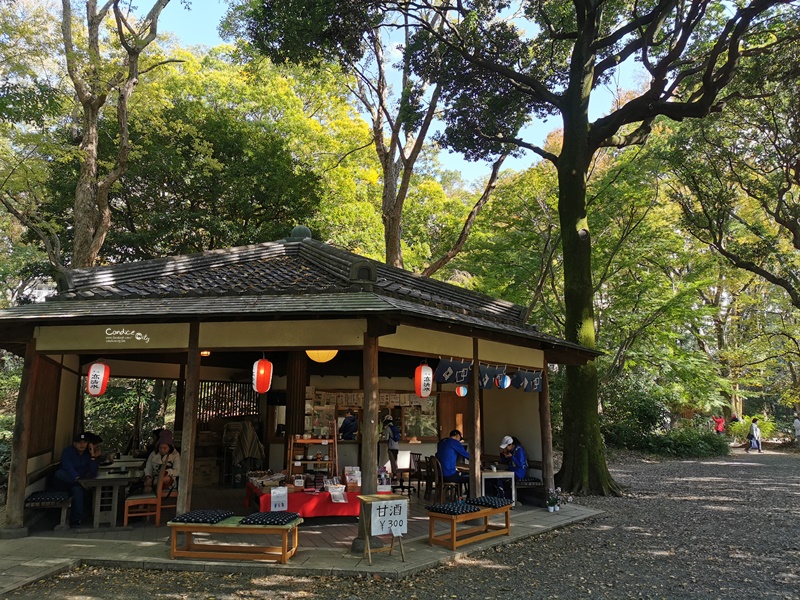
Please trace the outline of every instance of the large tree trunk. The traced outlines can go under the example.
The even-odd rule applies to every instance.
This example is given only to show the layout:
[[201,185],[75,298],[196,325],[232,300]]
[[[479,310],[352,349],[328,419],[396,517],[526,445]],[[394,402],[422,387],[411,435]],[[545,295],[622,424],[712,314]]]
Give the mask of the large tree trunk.
[[[565,339],[595,349],[595,326],[593,308],[593,289],[591,267],[591,243],[586,211],[586,182],[591,156],[587,137],[588,119],[585,108],[576,103],[572,111],[565,112],[564,142],[557,166],[559,182],[559,210],[564,266]],[[607,467],[599,425],[597,397],[598,377],[595,361],[591,361],[582,366],[569,366],[566,370],[566,387],[563,401],[564,447],[562,468],[555,476],[555,483],[566,491],[582,494],[606,495],[619,494],[621,489],[612,479]]]

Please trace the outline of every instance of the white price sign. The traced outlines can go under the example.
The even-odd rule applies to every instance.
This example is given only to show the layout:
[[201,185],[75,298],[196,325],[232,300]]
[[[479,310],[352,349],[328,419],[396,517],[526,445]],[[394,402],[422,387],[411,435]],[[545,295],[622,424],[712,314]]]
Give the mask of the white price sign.
[[396,500],[371,503],[371,535],[390,535],[397,536],[401,534],[407,533],[408,513],[408,499]]
[[273,487],[271,493],[271,511],[284,511],[288,510],[288,491],[286,487]]

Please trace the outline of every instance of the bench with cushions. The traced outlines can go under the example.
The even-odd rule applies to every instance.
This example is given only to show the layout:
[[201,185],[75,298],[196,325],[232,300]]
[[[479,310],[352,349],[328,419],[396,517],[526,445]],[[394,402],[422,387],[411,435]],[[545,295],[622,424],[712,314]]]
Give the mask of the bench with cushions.
[[[487,496],[483,496],[463,502],[453,502],[425,507],[429,512],[429,545],[442,545],[455,551],[459,546],[500,535],[510,535],[510,510],[512,501],[508,499]],[[482,518],[483,524],[459,529],[458,526],[462,523]],[[489,518],[498,515],[504,516],[504,524],[489,523]],[[448,529],[443,533],[436,534],[436,523],[444,523]]]
[[[304,520],[295,513],[283,511],[267,513],[255,513],[246,517],[234,516],[231,511],[196,510],[178,516],[166,524],[171,528],[170,545],[170,558],[233,559],[270,560],[284,564],[296,553],[299,543],[299,532],[298,527]],[[280,536],[281,546],[273,546],[243,543],[237,544],[205,543],[194,543],[193,534],[212,534],[257,536],[270,535]],[[184,534],[183,542],[178,544],[178,533]]]
[[[68,491],[34,491],[25,499],[24,508],[36,510],[45,509],[61,509],[60,522],[54,528],[55,531],[65,530],[69,529],[68,520],[68,514],[72,504],[72,498]],[[45,481],[46,489],[50,489],[52,478],[55,473],[60,467],[60,462],[56,462],[45,466],[28,474],[26,484],[30,486],[38,482]]]

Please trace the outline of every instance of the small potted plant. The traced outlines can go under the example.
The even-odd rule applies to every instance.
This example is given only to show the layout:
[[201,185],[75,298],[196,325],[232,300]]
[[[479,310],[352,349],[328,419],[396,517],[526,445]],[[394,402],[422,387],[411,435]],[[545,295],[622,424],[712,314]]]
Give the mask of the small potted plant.
[[553,512],[559,504],[559,496],[556,490],[550,489],[547,494],[546,500],[546,504],[549,512]]

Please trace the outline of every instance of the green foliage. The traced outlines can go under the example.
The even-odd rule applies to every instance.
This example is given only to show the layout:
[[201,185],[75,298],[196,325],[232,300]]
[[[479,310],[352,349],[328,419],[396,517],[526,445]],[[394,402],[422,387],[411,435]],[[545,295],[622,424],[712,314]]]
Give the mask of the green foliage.
[[758,425],[761,432],[761,441],[773,438],[777,430],[776,422],[765,414],[748,415],[740,416],[740,421],[729,424],[729,431],[732,436],[740,440],[744,440],[749,432],[753,417],[758,419]]
[[711,457],[728,455],[730,449],[727,437],[718,435],[706,428],[686,427],[672,429],[664,434],[651,434],[646,437],[639,449],[645,451],[677,458]]
[[601,386],[599,397],[603,410],[601,414],[601,430],[607,443],[628,448],[639,448],[651,433],[664,427],[668,416],[667,406],[669,402],[668,391],[642,376],[636,377],[632,372]]

